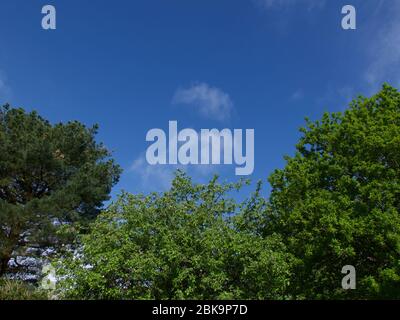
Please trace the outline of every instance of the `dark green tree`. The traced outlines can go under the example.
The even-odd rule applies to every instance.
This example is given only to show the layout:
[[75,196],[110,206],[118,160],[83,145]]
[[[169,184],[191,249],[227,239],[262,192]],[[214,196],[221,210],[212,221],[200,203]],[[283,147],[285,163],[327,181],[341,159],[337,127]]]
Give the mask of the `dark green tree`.
[[[321,121],[312,122],[308,120],[308,126],[302,130],[303,134],[294,157],[287,157],[287,166],[282,170],[277,170],[271,176],[272,192],[266,221],[263,221],[267,231],[280,233],[288,248],[301,262],[294,273],[292,292],[298,297],[313,298],[400,298],[400,92],[386,84],[379,93],[371,98],[360,97],[352,102],[350,108],[343,113],[325,114]],[[357,272],[357,290],[344,291],[341,286],[341,270],[344,265],[353,265]]]
[[61,259],[58,274],[62,280],[59,284],[60,295],[68,298],[87,299],[263,299],[284,299],[289,282],[291,265],[294,260],[287,254],[280,238],[274,234],[267,238],[259,237],[250,227],[255,206],[252,200],[239,205],[229,196],[229,192],[239,188],[241,184],[219,184],[216,179],[205,185],[193,184],[187,176],[178,172],[170,190],[162,194],[152,194],[148,196],[122,194],[119,199],[97,218],[89,235],[84,236],[82,249],[70,257]]
[[[106,148],[95,141],[97,126],[88,128],[77,121],[52,125],[35,112],[28,113],[21,109],[15,109],[5,105],[0,110],[0,277],[9,271],[8,265],[11,258],[32,254],[37,249],[52,248],[72,240],[68,238],[85,227],[86,223],[95,217],[103,202],[108,199],[111,187],[117,182],[121,169],[115,164]],[[18,265],[18,260],[14,259],[14,264]]]

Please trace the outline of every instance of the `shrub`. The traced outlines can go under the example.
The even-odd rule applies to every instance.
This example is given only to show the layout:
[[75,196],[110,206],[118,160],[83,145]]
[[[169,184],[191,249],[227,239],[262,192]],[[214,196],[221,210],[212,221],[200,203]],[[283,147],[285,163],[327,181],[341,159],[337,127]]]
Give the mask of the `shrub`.
[[27,284],[21,281],[9,280],[5,279],[0,281],[0,300],[44,300],[48,299],[47,294],[34,286],[29,284]]

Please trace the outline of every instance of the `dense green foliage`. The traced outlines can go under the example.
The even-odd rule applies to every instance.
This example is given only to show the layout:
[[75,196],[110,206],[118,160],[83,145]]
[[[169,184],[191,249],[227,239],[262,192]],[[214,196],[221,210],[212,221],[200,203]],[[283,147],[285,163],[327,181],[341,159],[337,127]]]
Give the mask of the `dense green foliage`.
[[[260,196],[260,186],[252,197],[237,205],[229,193],[236,185],[221,185],[214,179],[207,185],[194,185],[186,175],[178,174],[171,189],[163,194],[153,194],[147,197],[125,194],[97,219],[90,234],[84,237],[82,251],[62,261],[62,273],[68,277],[60,283],[62,295],[70,298],[133,299],[152,298],[182,298],[331,299],[400,298],[400,94],[387,84],[377,95],[369,99],[360,97],[343,113],[325,114],[321,121],[308,122],[293,157],[286,157],[287,163],[284,169],[275,171],[269,178],[272,188],[269,201]],[[355,266],[357,273],[357,290],[342,290],[342,268],[345,264]]]
[[106,211],[99,216],[89,235],[84,237],[84,247],[80,255],[62,261],[67,279],[60,283],[65,296],[71,298],[110,299],[195,299],[251,298],[258,299],[283,298],[289,281],[289,270],[293,259],[287,254],[278,236],[272,236],[264,239],[247,230],[239,231],[245,224],[241,213],[253,206],[252,202],[239,206],[225,194],[240,185],[220,185],[215,178],[208,185],[194,185],[187,176],[179,172],[170,190],[161,195],[155,194],[146,197],[124,194]]
[[[296,156],[287,159],[287,166],[282,170],[278,170],[269,178],[273,189],[270,199],[270,212],[275,221],[266,228],[281,235],[290,251],[301,260],[301,265],[293,272],[293,294],[299,294],[309,298],[400,298],[400,94],[392,87],[385,85],[381,92],[369,99],[361,97],[353,102],[348,110],[343,113],[325,114],[321,121],[309,122],[297,147]],[[357,290],[344,292],[340,287],[342,265],[352,264],[357,270]]]
[[[95,219],[88,234],[76,235],[76,245],[62,254],[55,264],[59,278],[57,297],[76,299],[383,299],[400,299],[400,92],[386,84],[378,94],[370,98],[360,97],[352,102],[349,109],[342,113],[325,114],[320,121],[307,121],[294,155],[286,158],[287,163],[283,169],[275,171],[269,178],[272,189],[268,200],[261,195],[261,182],[257,187],[256,192],[242,202],[235,201],[235,193],[242,188],[244,182],[233,184],[220,183],[216,177],[207,184],[194,184],[186,174],[178,172],[169,191],[144,196],[124,193]],[[11,245],[15,251],[22,238],[40,239],[52,229],[54,219],[64,222],[81,221],[83,217],[92,217],[116,180],[119,170],[111,160],[103,161],[108,155],[106,150],[94,142],[95,129],[89,130],[76,122],[53,127],[34,113],[26,115],[22,110],[3,109],[0,118],[0,255]],[[353,265],[357,273],[357,289],[345,291],[341,285],[344,265]],[[3,284],[0,297],[12,297],[10,286],[19,284]],[[22,288],[15,290],[17,297],[30,297]],[[19,235],[19,242],[10,242],[10,234]],[[77,225],[66,224],[68,230]]]
[[75,237],[78,227],[96,216],[103,201],[107,199],[112,186],[117,180],[121,169],[109,157],[109,153],[102,145],[95,142],[95,138],[97,127],[89,128],[78,122],[52,125],[35,112],[27,113],[22,109],[13,109],[5,105],[0,110],[0,276],[10,271],[8,263],[12,257],[18,256],[23,257],[34,252],[31,248],[42,249],[62,243],[67,235]]

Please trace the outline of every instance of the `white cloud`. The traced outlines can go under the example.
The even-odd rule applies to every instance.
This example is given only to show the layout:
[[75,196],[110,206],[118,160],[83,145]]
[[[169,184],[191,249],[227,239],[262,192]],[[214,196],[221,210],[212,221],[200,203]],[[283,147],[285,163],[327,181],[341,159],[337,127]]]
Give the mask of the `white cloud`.
[[[168,165],[170,164],[162,165],[149,165],[146,159],[145,153],[142,153],[138,158],[134,160],[128,171],[138,177],[142,188],[146,190],[154,191],[155,190],[163,191],[169,188],[177,170],[181,170],[187,172],[190,176],[199,181],[204,181],[210,178],[215,174],[220,173],[232,166],[234,166],[234,164],[226,166],[225,165],[203,164],[193,165]],[[210,163],[212,154],[220,153],[220,160],[222,164],[224,160],[224,144],[222,140],[220,145],[212,144],[209,149]],[[199,162],[200,160],[200,155],[206,151],[205,147],[201,143],[200,132],[198,132],[199,140],[196,142],[192,140],[196,147],[200,146]],[[220,138],[216,131],[211,131],[210,135],[215,138]],[[234,148],[239,148],[235,144],[234,140]]]
[[174,177],[174,173],[178,168],[178,166],[166,165],[152,165],[148,164],[145,158],[145,154],[143,154],[135,160],[131,166],[129,171],[135,174],[139,177],[141,185],[146,189],[155,190],[155,189],[164,190],[169,188]]
[[198,182],[205,182],[211,178],[215,174],[223,172],[226,166],[214,165],[189,165],[185,166],[181,165],[151,165],[147,163],[144,153],[135,160],[129,169],[129,172],[137,177],[142,191],[163,191],[167,190],[171,187],[171,183],[175,176],[175,174],[178,169],[188,173],[192,178]]
[[230,120],[233,110],[233,103],[229,95],[218,88],[212,87],[205,83],[200,83],[186,89],[181,88],[177,90],[173,98],[173,103],[178,104],[187,105],[197,109],[198,112],[205,117],[220,121]]

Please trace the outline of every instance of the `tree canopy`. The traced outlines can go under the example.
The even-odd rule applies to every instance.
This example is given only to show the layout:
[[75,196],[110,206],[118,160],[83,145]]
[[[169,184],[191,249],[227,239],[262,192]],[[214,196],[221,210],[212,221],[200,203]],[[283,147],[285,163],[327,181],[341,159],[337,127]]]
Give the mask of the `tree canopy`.
[[52,248],[66,241],[71,242],[80,228],[96,216],[104,201],[108,199],[111,188],[118,180],[120,169],[110,157],[109,151],[101,144],[96,143],[97,125],[89,129],[77,121],[53,125],[38,115],[35,111],[28,113],[21,109],[12,108],[7,105],[0,108],[0,276],[10,271],[10,260],[13,259],[13,267],[21,267],[18,258],[34,254],[36,249]]
[[[269,215],[265,218],[274,217],[266,229],[280,233],[290,252],[300,259],[301,263],[293,272],[293,293],[309,298],[400,298],[400,92],[386,84],[379,93],[370,98],[360,97],[352,102],[349,109],[342,113],[325,114],[321,120],[313,122],[309,121],[307,127],[302,129],[303,135],[297,146],[297,151],[295,157],[287,157],[287,166],[282,170],[276,170],[269,179],[272,186],[272,191],[269,203]],[[343,291],[340,284],[343,276],[340,271],[344,265],[353,265],[357,272],[357,290]]]
[[[243,202],[236,202],[231,192],[241,185],[220,184],[216,178],[205,185],[193,184],[186,175],[179,172],[168,192],[146,196],[124,194],[96,219],[89,234],[83,237],[81,250],[62,260],[60,271],[64,277],[59,286],[65,297],[99,299],[224,299],[341,299],[400,298],[400,93],[386,84],[378,94],[370,98],[358,97],[345,112],[327,113],[318,121],[307,121],[294,156],[286,158],[286,166],[272,173],[269,179],[272,189],[268,200],[261,196],[259,184],[255,193]],[[347,264],[356,268],[357,284],[356,290],[344,290],[341,285],[342,269]]]
[[263,239],[242,226],[247,225],[242,214],[253,205],[253,202],[238,204],[228,196],[229,192],[240,187],[240,184],[219,184],[215,178],[207,185],[193,184],[185,174],[178,172],[170,190],[162,194],[152,194],[148,196],[122,194],[119,199],[97,218],[90,234],[83,237],[82,250],[62,259],[60,271],[63,279],[60,284],[62,295],[69,298],[110,299],[275,299],[284,297],[286,288],[289,284],[290,268],[293,259],[286,252],[280,238],[276,235]]
[[[124,192],[106,209],[96,216],[101,204],[107,197],[111,187],[117,180],[120,170],[109,157],[108,151],[94,140],[96,128],[89,129],[77,122],[52,126],[33,112],[28,114],[20,109],[3,108],[0,115],[0,257],[4,267],[12,255],[38,244],[58,243],[66,235],[73,235],[75,245],[62,252],[54,263],[59,279],[57,293],[59,297],[78,299],[385,299],[400,299],[400,92],[386,84],[381,91],[370,98],[357,97],[345,112],[325,113],[320,121],[307,121],[293,156],[286,156],[286,165],[270,174],[271,191],[268,198],[263,197],[261,181],[252,195],[241,201],[234,195],[246,182],[222,183],[216,177],[206,184],[195,184],[184,172],[178,171],[170,189],[162,193],[135,195]],[[342,289],[342,267],[352,265],[356,271],[356,290]],[[95,218],[84,235],[78,233],[79,228]]]

